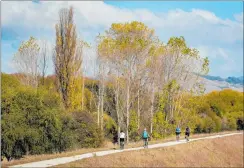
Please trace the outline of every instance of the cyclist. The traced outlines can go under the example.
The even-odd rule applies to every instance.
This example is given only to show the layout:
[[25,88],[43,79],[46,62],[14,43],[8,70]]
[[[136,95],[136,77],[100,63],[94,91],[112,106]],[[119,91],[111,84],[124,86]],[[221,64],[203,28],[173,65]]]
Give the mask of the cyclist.
[[189,141],[190,131],[190,129],[187,125],[185,133],[185,137],[186,141]]
[[176,135],[176,140],[179,141],[179,139],[181,131],[179,125],[178,125],[176,129],[176,133],[175,131]]
[[125,134],[122,130],[119,137],[120,137],[120,149],[124,149],[124,146]]
[[116,133],[113,137],[114,150],[116,148],[116,144],[119,144],[118,134],[120,133]]
[[148,148],[148,141],[149,135],[146,129],[146,127],[143,132],[142,136],[144,143],[144,148]]

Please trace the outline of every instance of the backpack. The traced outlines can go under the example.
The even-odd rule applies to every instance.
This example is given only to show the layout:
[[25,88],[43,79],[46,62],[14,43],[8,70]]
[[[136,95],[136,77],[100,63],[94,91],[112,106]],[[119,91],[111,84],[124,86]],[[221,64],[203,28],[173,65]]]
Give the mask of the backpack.
[[148,134],[147,131],[144,131],[143,134],[143,138],[148,138]]
[[176,128],[176,132],[178,133],[182,132],[180,130],[180,128]]
[[188,128],[186,128],[186,133],[190,133],[190,129]]

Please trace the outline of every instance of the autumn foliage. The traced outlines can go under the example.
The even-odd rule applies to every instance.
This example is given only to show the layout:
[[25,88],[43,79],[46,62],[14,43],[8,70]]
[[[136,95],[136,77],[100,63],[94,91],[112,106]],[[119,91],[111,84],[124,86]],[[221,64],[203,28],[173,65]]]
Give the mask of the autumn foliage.
[[1,126],[1,155],[9,160],[13,158],[20,158],[24,155],[61,152],[84,147],[98,147],[103,145],[104,140],[117,141],[116,137],[121,130],[125,131],[127,142],[141,140],[141,133],[144,128],[148,129],[153,139],[158,139],[174,135],[177,124],[184,130],[186,126],[190,127],[193,133],[208,133],[229,130],[243,130],[244,126],[243,109],[243,93],[231,90],[214,91],[208,94],[204,93],[204,88],[199,77],[208,73],[209,69],[209,59],[200,57],[197,49],[189,47],[184,37],[172,37],[165,43],[160,41],[153,29],[141,22],[136,21],[125,23],[113,23],[110,28],[97,37],[97,45],[95,49],[97,51],[96,66],[85,65],[98,71],[92,78],[85,77],[82,67],[82,62],[85,55],[84,47],[88,46],[87,43],[78,38],[74,21],[74,9],[60,9],[58,21],[55,28],[56,32],[56,39],[52,53],[54,74],[49,76],[44,74],[46,67],[42,61],[47,59],[41,51],[46,51],[39,45],[34,37],[21,44],[14,57],[15,62],[18,68],[18,75],[1,73],[1,112],[2,121]]

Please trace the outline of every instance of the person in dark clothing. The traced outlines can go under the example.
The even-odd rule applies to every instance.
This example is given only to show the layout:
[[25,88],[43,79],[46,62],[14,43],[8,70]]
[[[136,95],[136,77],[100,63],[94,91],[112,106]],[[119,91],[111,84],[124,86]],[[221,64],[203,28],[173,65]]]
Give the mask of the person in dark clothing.
[[118,134],[116,133],[113,138],[113,139],[114,149],[115,147],[115,146],[118,142]]
[[190,129],[187,125],[185,133],[185,138],[188,142],[189,141],[190,131]]

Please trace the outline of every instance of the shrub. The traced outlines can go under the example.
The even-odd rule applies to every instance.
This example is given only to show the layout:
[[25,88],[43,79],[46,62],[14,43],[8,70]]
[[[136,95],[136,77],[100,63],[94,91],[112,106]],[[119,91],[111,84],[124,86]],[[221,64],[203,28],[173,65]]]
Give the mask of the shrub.
[[113,141],[114,138],[117,134],[117,125],[115,121],[114,122],[113,118],[106,114],[104,114],[104,133],[105,137],[112,141]]
[[208,133],[210,133],[214,131],[214,129],[216,126],[215,122],[213,121],[211,117],[208,117],[204,118],[204,125],[203,132]]
[[74,131],[77,139],[78,145],[80,147],[98,147],[102,145],[103,143],[103,134],[100,129],[98,127],[94,117],[89,113],[84,111],[76,111],[78,112],[73,112],[72,114],[74,121],[72,131]]
[[153,138],[157,139],[165,137],[166,128],[167,129],[168,129],[169,125],[165,120],[165,113],[164,113],[160,111],[161,112],[157,112],[154,114],[153,123],[153,132],[152,134]]
[[137,123],[138,122],[137,118],[137,114],[136,111],[132,110],[130,113],[130,117],[129,128],[129,136],[131,140],[136,141],[137,141],[141,138],[139,133],[138,134],[138,130],[139,132]]
[[[50,153],[58,151],[60,152],[64,146],[60,142],[60,137],[61,127],[62,123],[60,119],[59,108],[59,98],[53,94],[47,94],[41,91],[37,91],[31,88],[21,88],[18,90],[16,89],[15,95],[11,95],[11,103],[8,107],[3,109],[1,130],[2,132],[2,145],[1,143],[2,154],[9,160],[12,158],[19,158],[26,154],[33,154]],[[4,96],[8,97],[8,95],[4,95]]]

